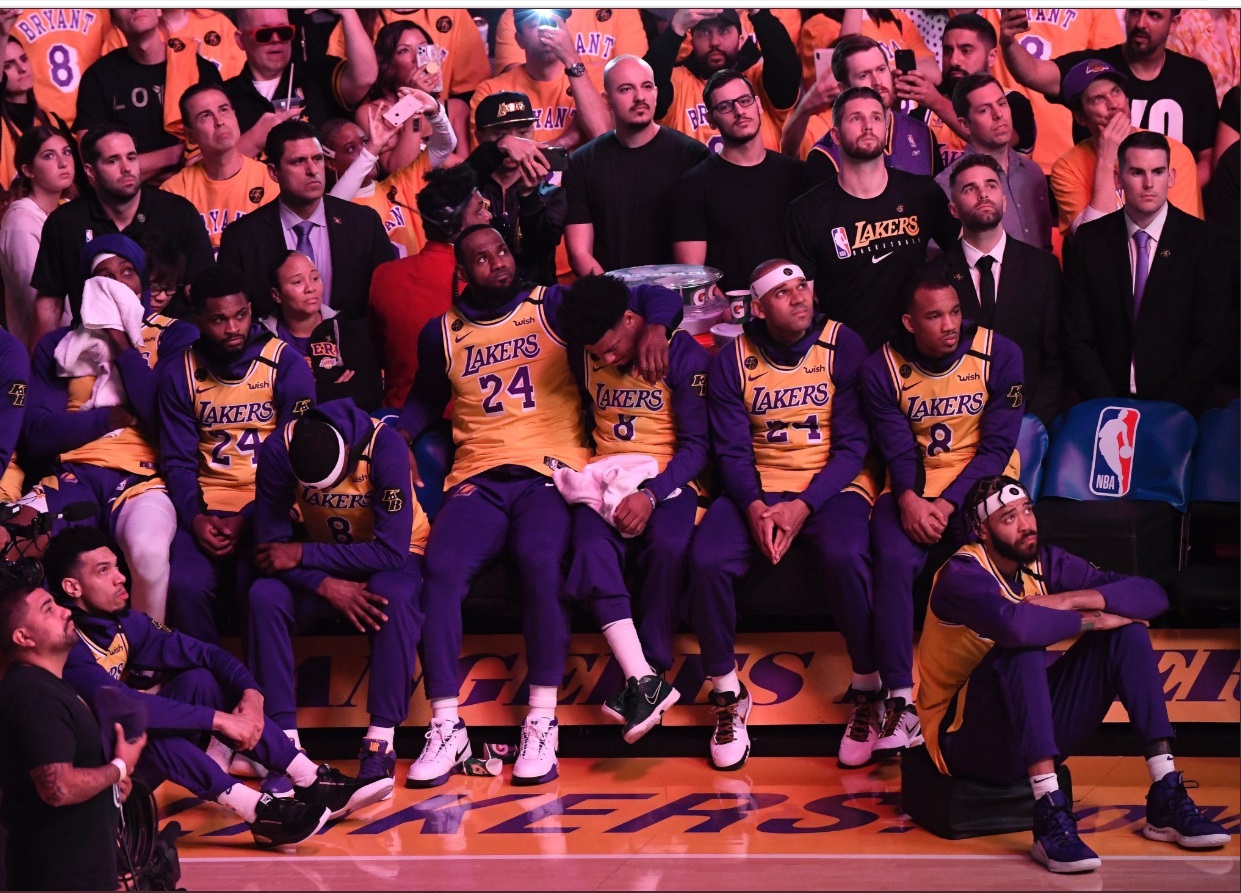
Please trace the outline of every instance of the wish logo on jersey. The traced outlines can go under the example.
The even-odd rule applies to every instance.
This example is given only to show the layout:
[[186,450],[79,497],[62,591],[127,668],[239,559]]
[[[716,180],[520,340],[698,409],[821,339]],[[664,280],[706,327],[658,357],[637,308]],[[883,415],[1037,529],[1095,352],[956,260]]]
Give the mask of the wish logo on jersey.
[[1100,412],[1096,430],[1094,453],[1090,470],[1089,489],[1095,496],[1122,497],[1129,492],[1132,481],[1132,471],[1136,440],[1136,432],[1141,413],[1135,408],[1107,407]]

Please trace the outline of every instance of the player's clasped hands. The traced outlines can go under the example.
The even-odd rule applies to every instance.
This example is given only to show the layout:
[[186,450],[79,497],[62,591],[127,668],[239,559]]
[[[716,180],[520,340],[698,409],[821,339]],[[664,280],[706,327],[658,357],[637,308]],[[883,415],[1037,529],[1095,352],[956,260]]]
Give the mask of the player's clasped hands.
[[317,589],[317,593],[325,599],[351,622],[359,632],[377,631],[388,618],[381,608],[389,603],[385,598],[367,590],[364,583],[349,581],[331,577],[326,577]]
[[292,542],[284,543],[274,542],[259,544],[256,554],[256,561],[260,569],[267,575],[294,569],[300,565],[303,551],[302,542]]

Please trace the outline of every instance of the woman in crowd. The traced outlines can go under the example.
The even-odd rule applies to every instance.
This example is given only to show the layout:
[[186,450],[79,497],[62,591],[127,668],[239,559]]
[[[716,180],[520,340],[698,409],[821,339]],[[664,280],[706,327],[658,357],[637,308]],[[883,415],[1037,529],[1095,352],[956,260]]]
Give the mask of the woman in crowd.
[[17,39],[10,35],[5,44],[2,87],[3,100],[0,106],[0,186],[7,191],[20,171],[15,160],[16,146],[22,135],[37,125],[57,129],[66,134],[70,132],[64,120],[54,113],[48,113],[37,105],[34,92],[34,73],[25,49]]

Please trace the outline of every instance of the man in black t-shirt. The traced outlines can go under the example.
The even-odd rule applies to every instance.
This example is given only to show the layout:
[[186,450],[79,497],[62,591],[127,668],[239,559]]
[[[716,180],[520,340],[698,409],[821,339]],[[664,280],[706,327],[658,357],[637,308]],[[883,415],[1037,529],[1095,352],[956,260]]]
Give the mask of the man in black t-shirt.
[[145,733],[129,744],[119,724],[107,732],[114,743],[115,758],[108,762],[101,727],[87,706],[61,678],[67,657],[79,638],[68,610],[56,604],[50,593],[5,570],[0,589],[0,650],[10,662],[0,687],[0,815],[8,834],[5,853],[7,890],[111,890],[117,887],[117,832],[120,805],[133,785],[129,778],[146,743]]
[[807,278],[815,281],[821,310],[859,334],[871,351],[878,349],[887,339],[900,314],[899,306],[902,290],[926,260],[927,245],[932,239],[940,246],[952,245],[959,236],[960,223],[951,217],[946,197],[933,179],[886,167],[883,150],[887,142],[887,117],[880,95],[866,86],[846,89],[834,102],[832,138],[842,149],[838,177],[818,186],[792,203],[784,224],[789,258],[803,269]]
[[[1051,100],[1061,101],[1062,80],[1074,66],[1088,59],[1102,59],[1126,77],[1131,101],[1131,123],[1137,127],[1159,132],[1188,146],[1198,162],[1200,184],[1209,180],[1218,106],[1211,73],[1203,62],[1166,49],[1168,35],[1179,19],[1178,9],[1125,9],[1125,43],[1105,48],[1071,52],[1050,60],[1040,60],[1028,53],[1016,40],[1016,35],[1028,28],[1025,9],[1005,11],[1001,20],[1001,43],[1009,70],[1019,83],[1043,93]],[[1074,143],[1090,138],[1090,133],[1075,121],[1073,135]]]
[[729,68],[713,74],[702,91],[709,123],[720,132],[722,149],[687,172],[680,180],[673,205],[673,254],[677,263],[713,266],[724,273],[720,286],[725,290],[748,289],[751,271],[762,262],[785,254],[781,226],[789,205],[804,189],[804,162],[764,148],[762,133],[762,107],[748,78]]
[[658,93],[650,66],[637,56],[625,55],[613,59],[605,68],[603,88],[617,128],[598,137],[573,152],[563,182],[568,198],[565,244],[573,271],[580,276],[637,265],[667,263],[672,259],[671,216],[676,185],[682,174],[709,156],[709,150],[699,142],[655,122],[654,114]]
[[[178,39],[166,40],[160,25],[160,9],[113,9],[110,14],[113,24],[126,38],[127,45],[100,58],[83,72],[78,92],[75,126],[78,135],[103,122],[115,122],[128,126],[138,150],[143,182],[159,183],[182,166],[184,150],[183,142],[165,128],[165,94],[174,86],[169,74],[169,59],[179,54],[193,54],[197,69],[195,82],[222,83],[216,66],[196,54],[195,48]],[[180,83],[177,97],[170,97],[174,108],[180,93],[193,83]]]

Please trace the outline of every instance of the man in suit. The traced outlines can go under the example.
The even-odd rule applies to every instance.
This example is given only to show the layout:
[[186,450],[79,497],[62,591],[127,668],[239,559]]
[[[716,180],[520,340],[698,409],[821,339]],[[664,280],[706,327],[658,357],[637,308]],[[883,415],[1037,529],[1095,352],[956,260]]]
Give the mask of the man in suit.
[[297,250],[314,260],[324,287],[324,304],[348,318],[364,317],[373,269],[395,256],[380,218],[373,209],[325,195],[324,153],[313,126],[301,121],[286,121],[271,129],[264,149],[270,176],[280,187],[279,198],[231,224],[220,238],[219,260],[246,272],[246,294],[258,318],[274,312],[269,276],[273,263],[288,250]]
[[1071,386],[1083,398],[1122,396],[1175,402],[1196,413],[1204,409],[1218,368],[1226,354],[1229,275],[1224,248],[1214,228],[1168,203],[1168,193],[1178,174],[1171,168],[1169,141],[1161,134],[1140,130],[1127,137],[1119,146],[1116,188],[1124,194],[1124,208],[1079,228],[1066,262],[1063,339]]
[[1003,225],[1006,208],[1002,168],[992,155],[979,153],[965,156],[952,170],[949,180],[950,211],[962,224],[961,238],[929,265],[929,271],[948,280],[957,292],[964,316],[1013,340],[1021,348],[1027,409],[1048,424],[1060,409],[1064,388],[1059,346],[1061,275],[1055,256],[1009,236]]

